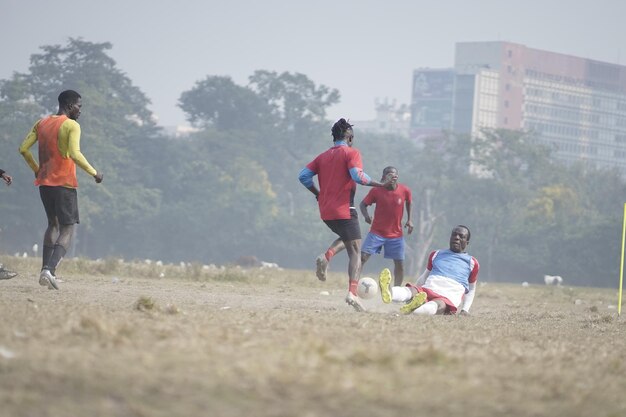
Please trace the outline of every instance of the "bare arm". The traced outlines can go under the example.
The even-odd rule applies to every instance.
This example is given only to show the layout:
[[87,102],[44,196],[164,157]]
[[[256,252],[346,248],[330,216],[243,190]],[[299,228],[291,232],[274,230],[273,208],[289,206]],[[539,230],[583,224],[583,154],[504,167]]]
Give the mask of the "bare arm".
[[411,211],[412,205],[411,201],[407,200],[406,202],[407,220],[405,224],[405,226],[407,229],[407,234],[411,234],[414,228],[411,218]]
[[372,220],[368,212],[367,207],[368,205],[362,200],[359,205],[360,210],[363,216],[366,223],[371,224],[372,222]]

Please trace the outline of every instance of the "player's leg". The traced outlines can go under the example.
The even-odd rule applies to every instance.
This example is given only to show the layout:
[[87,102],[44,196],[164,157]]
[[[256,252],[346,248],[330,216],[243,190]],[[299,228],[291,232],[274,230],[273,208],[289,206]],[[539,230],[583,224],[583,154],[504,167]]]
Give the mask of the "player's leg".
[[447,306],[443,300],[439,299],[435,299],[427,302],[417,308],[413,312],[413,314],[424,315],[430,315],[443,314],[446,312]]
[[59,235],[54,245],[54,249],[47,264],[44,268],[47,269],[54,275],[59,264],[64,257],[67,251],[70,246],[74,231],[74,224],[68,224],[64,225],[59,225]]
[[369,259],[371,255],[376,253],[380,253],[384,243],[384,239],[370,232],[366,236],[362,243],[361,248],[361,261],[362,265]]
[[404,264],[403,260],[394,259],[394,285],[397,286],[401,286],[403,281],[404,275]]
[[400,237],[401,238],[390,238],[385,240],[384,247],[384,255],[386,259],[392,259],[394,262],[394,286],[401,286],[404,279],[404,269],[405,247],[405,243],[404,238]]
[[371,255],[367,253],[363,252],[363,250],[361,250],[361,262],[362,268],[367,261],[370,257]]
[[407,314],[411,313],[419,307],[423,305],[427,300],[427,296],[426,292],[420,291],[414,286],[406,286],[404,287],[393,287],[396,288],[404,288],[406,293],[406,288],[411,292],[411,297],[405,305],[400,308],[400,313]]
[[356,210],[351,210],[351,219],[324,220],[324,221],[331,230],[336,233],[343,242],[343,246],[347,252],[349,260],[348,266],[349,290],[345,299],[346,303],[353,307],[357,311],[365,311],[364,307],[359,300],[356,291],[361,271],[361,260],[360,256],[361,248],[361,236],[360,227],[357,215]]
[[360,277],[361,267],[361,257],[360,253],[361,239],[356,239],[344,242],[349,259],[348,269],[349,285],[349,291],[345,301],[357,311],[365,311],[365,309],[358,299],[357,292],[358,281]]
[[4,280],[13,278],[18,275],[17,273],[9,270],[5,268],[3,264],[0,264],[0,280]]
[[348,268],[348,273],[350,285],[350,292],[356,295],[356,289],[362,265],[361,262],[360,251],[360,247],[361,243],[360,239],[350,240],[351,241],[344,242],[349,259]]
[[348,266],[349,286],[349,290],[345,300],[352,307],[358,312],[366,311],[365,307],[361,303],[357,295],[357,291],[358,281],[361,275],[362,264],[361,261],[361,235],[360,226],[356,210],[351,210],[351,218],[349,219],[340,221],[339,235],[344,242],[345,248],[348,254],[349,260]]
[[[379,285],[381,292],[381,298],[384,303],[394,302],[395,303],[409,303],[413,301],[416,295],[420,294],[420,291],[415,287],[411,285],[401,286],[391,286],[391,273],[389,269],[385,267],[379,276]],[[421,295],[418,299],[421,299]]]
[[58,289],[55,274],[57,268],[70,246],[74,230],[74,224],[79,223],[79,218],[77,198],[77,190],[63,187],[49,187],[54,195],[54,201],[56,216],[58,220],[59,235],[54,243],[54,248],[47,262],[44,266],[40,275],[40,284],[44,281],[48,281],[48,289]]
[[346,248],[342,240],[339,238],[333,241],[325,253],[319,255],[316,259],[316,275],[320,281],[325,281],[327,277],[327,271],[329,263],[333,256]]
[[393,298],[392,292],[393,288],[391,286],[391,273],[388,268],[384,268],[379,275],[379,287],[382,300],[385,303],[390,303]]
[[54,245],[59,233],[59,225],[57,215],[57,196],[56,187],[44,186],[40,186],[39,189],[41,200],[43,204],[47,219],[48,224],[43,237],[43,243],[42,266],[39,278],[39,285],[46,286],[50,289],[56,288],[56,282],[52,273],[46,267],[54,250]]
[[43,239],[42,270],[48,262],[54,249],[54,243],[58,236],[58,220],[56,214],[56,208],[53,187],[41,186],[39,188],[41,198],[47,218],[47,227],[44,233]]

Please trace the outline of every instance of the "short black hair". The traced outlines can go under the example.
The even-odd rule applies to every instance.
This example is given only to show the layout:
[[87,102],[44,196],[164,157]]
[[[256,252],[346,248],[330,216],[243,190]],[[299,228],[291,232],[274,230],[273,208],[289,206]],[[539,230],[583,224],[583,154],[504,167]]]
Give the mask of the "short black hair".
[[79,93],[73,90],[65,90],[59,94],[58,99],[59,107],[66,108],[76,103],[81,97]]
[[454,229],[459,228],[463,228],[467,230],[468,234],[468,236],[467,241],[469,242],[471,237],[471,233],[470,228],[464,225],[458,225],[454,227]]
[[388,174],[391,170],[395,170],[396,172],[398,171],[396,167],[392,166],[388,166],[383,169],[383,177]]
[[352,129],[353,125],[351,124],[343,118],[339,119],[333,126],[331,130],[333,138],[333,141],[343,140],[347,131]]

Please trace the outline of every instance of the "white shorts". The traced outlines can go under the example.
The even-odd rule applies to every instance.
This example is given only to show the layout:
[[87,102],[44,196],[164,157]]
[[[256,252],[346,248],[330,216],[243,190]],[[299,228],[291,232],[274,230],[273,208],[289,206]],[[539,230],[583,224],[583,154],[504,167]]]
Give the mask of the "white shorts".
[[455,280],[441,276],[431,276],[433,275],[427,277],[425,284],[421,287],[429,290],[438,295],[447,298],[457,309],[460,305],[465,293],[465,287]]

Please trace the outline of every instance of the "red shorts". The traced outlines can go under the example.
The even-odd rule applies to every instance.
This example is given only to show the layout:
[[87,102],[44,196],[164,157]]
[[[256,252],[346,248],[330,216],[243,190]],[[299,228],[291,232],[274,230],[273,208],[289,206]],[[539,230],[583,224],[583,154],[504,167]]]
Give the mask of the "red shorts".
[[457,307],[447,298],[436,293],[428,288],[421,287],[408,283],[405,285],[415,289],[419,292],[425,292],[427,295],[427,301],[442,300],[446,305],[446,309],[445,314],[455,314],[457,311]]

